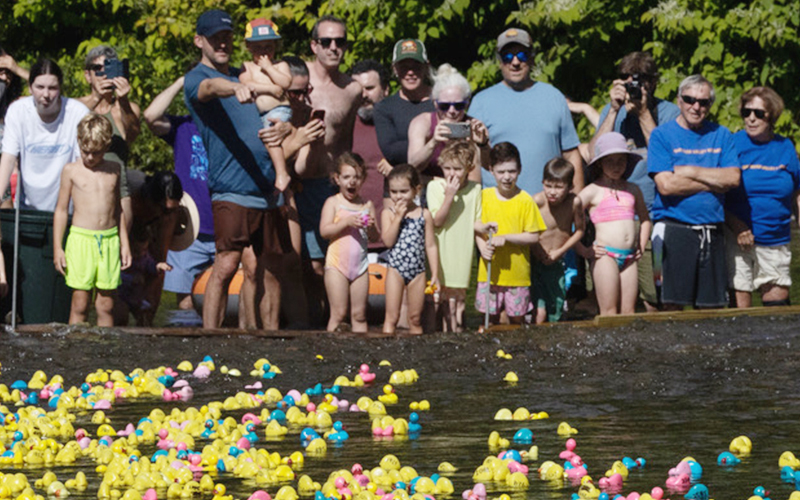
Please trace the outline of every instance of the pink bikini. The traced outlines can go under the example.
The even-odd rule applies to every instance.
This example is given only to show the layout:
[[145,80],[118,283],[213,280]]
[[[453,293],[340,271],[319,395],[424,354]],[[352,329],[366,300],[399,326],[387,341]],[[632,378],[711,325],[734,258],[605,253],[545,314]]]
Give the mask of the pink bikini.
[[[609,222],[623,220],[634,220],[635,216],[635,199],[634,195],[626,191],[616,190],[600,186],[604,191],[604,197],[598,205],[590,214],[590,218],[593,223]],[[606,254],[610,257],[616,260],[620,270],[624,268],[628,262],[635,257],[634,249],[620,249],[613,247],[605,246]]]

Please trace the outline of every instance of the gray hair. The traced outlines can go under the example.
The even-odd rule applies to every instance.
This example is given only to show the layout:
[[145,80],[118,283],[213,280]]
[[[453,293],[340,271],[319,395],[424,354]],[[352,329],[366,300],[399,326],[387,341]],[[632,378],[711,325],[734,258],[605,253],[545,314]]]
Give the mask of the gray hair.
[[115,49],[109,46],[103,45],[99,45],[90,50],[87,54],[85,60],[85,64],[86,70],[97,59],[103,56],[107,59],[116,58],[118,57],[117,53]]
[[445,88],[456,87],[463,91],[465,101],[470,99],[472,91],[468,81],[464,76],[459,73],[457,69],[446,63],[439,66],[433,77],[434,83],[431,94],[433,99],[437,100],[440,94]]
[[715,102],[715,97],[716,97],[714,88],[710,81],[706,79],[706,78],[699,74],[695,74],[687,77],[680,83],[678,91],[679,96],[683,95],[684,90],[692,87],[704,85],[710,89],[710,97],[712,104]]

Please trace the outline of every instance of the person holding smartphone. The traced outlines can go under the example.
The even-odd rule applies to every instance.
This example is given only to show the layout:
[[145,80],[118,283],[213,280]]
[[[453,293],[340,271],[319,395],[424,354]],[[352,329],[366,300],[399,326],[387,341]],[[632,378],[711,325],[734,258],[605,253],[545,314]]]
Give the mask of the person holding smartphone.
[[[432,92],[435,109],[433,112],[420,114],[412,120],[409,126],[408,162],[422,174],[424,185],[433,177],[443,177],[442,170],[438,164],[438,157],[447,142],[452,139],[470,139],[476,146],[476,155],[489,152],[489,141],[488,130],[482,121],[467,116],[467,110],[471,96],[471,89],[465,77],[449,64],[443,64],[436,70]],[[480,169],[475,169],[470,174],[470,180],[480,182]]]

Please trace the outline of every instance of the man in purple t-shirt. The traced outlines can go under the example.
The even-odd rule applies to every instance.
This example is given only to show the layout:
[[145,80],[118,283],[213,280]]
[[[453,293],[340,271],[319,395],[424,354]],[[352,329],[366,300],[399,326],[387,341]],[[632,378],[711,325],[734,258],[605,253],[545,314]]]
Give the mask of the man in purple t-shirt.
[[[201,137],[190,115],[176,116],[166,114],[167,109],[175,97],[180,94],[183,87],[184,77],[182,76],[157,96],[144,112],[144,119],[151,131],[173,147],[175,172],[179,178],[185,192],[191,196],[197,206],[200,217],[199,236],[189,248],[179,252],[168,251],[167,261],[173,269],[165,275],[164,289],[176,293],[179,310],[192,310],[192,287],[195,277],[213,264],[215,252],[213,218],[211,208],[211,201],[207,184],[208,160]],[[202,319],[198,317],[198,324],[202,326]]]

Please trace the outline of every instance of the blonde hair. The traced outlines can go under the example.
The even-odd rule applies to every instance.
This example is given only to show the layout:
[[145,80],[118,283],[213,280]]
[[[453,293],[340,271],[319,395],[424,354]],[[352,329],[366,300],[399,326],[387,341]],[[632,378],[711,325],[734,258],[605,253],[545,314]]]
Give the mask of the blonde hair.
[[458,72],[458,70],[449,64],[445,63],[437,69],[433,78],[434,84],[431,93],[433,99],[437,100],[442,91],[447,88],[455,87],[461,90],[465,100],[470,100],[472,91],[466,78]]
[[440,166],[446,163],[454,163],[463,166],[467,171],[471,171],[476,166],[475,157],[475,149],[473,143],[467,139],[458,139],[460,140],[448,141],[446,145],[441,152],[438,158],[438,162]]
[[94,151],[107,150],[110,146],[113,134],[113,129],[109,120],[105,117],[93,112],[86,115],[79,123],[77,129],[77,137],[79,145],[81,149]]

